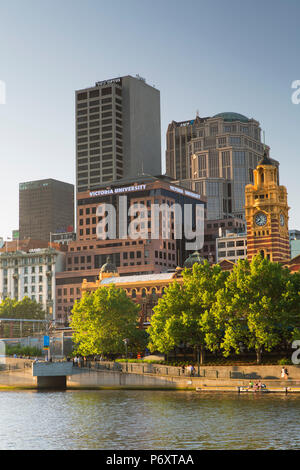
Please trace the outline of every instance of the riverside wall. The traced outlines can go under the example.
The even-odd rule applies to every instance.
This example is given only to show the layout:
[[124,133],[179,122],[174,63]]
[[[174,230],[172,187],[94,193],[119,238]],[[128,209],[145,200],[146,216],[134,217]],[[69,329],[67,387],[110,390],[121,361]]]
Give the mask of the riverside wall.
[[[289,373],[288,380],[281,379],[281,366],[202,366],[196,369],[196,375],[191,377],[179,367],[174,367],[157,364],[100,362],[102,363],[89,363],[84,367],[72,367],[72,374],[67,376],[67,388],[86,389],[103,389],[107,388],[126,389],[177,389],[194,390],[198,388],[210,390],[214,388],[223,391],[233,391],[242,386],[247,386],[250,380],[261,380],[268,388],[279,389],[286,387],[293,387],[300,390],[300,366],[293,365],[287,367]],[[37,388],[37,378],[32,375],[32,361],[25,359],[6,358],[6,365],[0,364],[0,389],[6,387]]]
[[37,378],[32,376],[32,360],[27,359],[13,358],[6,357],[2,361],[0,365],[0,388],[10,387],[31,388],[36,388],[37,384]]
[[249,380],[260,380],[270,388],[278,388],[291,387],[300,388],[300,366],[288,366],[289,377],[288,380],[281,379],[281,366],[208,366],[199,368],[199,375],[191,377],[186,373],[183,373],[181,368],[164,366],[157,364],[107,363],[96,364],[97,369],[95,369],[92,364],[90,368],[78,368],[73,375],[68,377],[67,382],[67,387],[82,388],[138,388],[181,389],[194,390],[197,388],[207,389],[214,388],[218,388],[226,390],[235,390],[239,387],[248,385]]

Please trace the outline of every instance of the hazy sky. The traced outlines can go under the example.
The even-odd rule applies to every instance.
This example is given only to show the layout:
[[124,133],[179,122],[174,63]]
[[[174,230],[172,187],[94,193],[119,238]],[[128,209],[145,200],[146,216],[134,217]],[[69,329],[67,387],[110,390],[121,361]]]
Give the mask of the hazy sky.
[[292,103],[292,82],[300,79],[299,53],[300,49],[300,0],[253,0],[246,2],[239,0],[216,0],[212,2],[200,0],[58,0],[0,0],[0,79],[6,83],[6,105],[0,105],[0,153],[1,157],[0,214],[0,236],[11,236],[11,229],[18,229],[18,190],[20,182],[44,178],[54,178],[71,183],[75,182],[74,90],[93,85],[97,81],[124,75],[140,75],[161,91],[162,158],[165,152],[165,136],[168,123],[174,119],[179,121],[194,118],[198,109],[200,116],[209,116],[226,111],[238,112],[258,120],[266,134],[266,142],[271,148],[271,156],[280,161],[280,181],[287,187],[290,210],[290,228],[300,228],[299,188],[300,182],[299,145],[300,106]]

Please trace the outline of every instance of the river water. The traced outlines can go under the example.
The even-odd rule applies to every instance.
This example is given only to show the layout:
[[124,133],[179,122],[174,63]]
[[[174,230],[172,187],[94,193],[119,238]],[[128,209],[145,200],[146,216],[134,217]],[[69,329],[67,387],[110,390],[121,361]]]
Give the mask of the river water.
[[106,391],[68,391],[64,392],[8,391],[0,391],[0,449],[40,449],[44,450],[51,449],[145,450],[222,449],[300,449],[300,395],[242,395],[225,393],[205,394],[182,391]]

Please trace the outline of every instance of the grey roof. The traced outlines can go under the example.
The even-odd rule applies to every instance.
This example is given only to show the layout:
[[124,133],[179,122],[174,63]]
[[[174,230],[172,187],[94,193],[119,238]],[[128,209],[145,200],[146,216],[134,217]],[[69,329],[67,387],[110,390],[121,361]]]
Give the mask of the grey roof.
[[155,274],[135,275],[129,276],[115,277],[105,278],[101,280],[101,284],[126,283],[148,282],[149,281],[159,281],[172,279],[174,275],[174,271],[170,273],[159,273]]
[[219,117],[220,117],[224,119],[224,121],[232,122],[235,121],[248,122],[249,120],[250,119],[241,114],[233,112],[222,112],[224,113],[220,113],[212,117],[216,118]]

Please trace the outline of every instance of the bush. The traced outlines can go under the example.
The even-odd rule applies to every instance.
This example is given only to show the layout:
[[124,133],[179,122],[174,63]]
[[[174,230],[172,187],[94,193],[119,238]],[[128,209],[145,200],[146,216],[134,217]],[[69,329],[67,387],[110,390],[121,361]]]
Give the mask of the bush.
[[287,358],[283,358],[279,360],[278,363],[280,365],[292,365],[292,363],[291,359]]
[[134,359],[116,359],[116,362],[126,363],[140,363],[159,364],[163,363],[163,361],[150,360]]
[[18,356],[22,355],[23,356],[38,356],[38,357],[43,355],[42,350],[36,347],[24,346],[25,347],[17,346],[9,346],[9,344],[6,348],[6,354],[8,355],[12,355],[16,354]]

